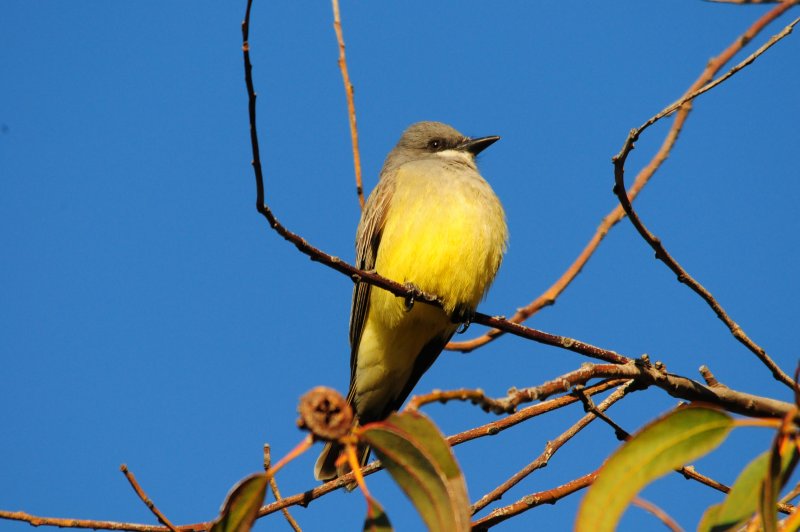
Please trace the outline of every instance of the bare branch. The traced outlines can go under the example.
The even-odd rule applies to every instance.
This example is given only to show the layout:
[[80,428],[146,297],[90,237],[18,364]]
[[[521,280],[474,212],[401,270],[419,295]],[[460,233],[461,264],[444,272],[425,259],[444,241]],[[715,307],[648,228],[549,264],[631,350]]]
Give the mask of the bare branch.
[[[509,406],[509,397],[498,399],[489,398],[482,390],[459,389],[447,391],[435,390],[426,394],[415,395],[408,402],[405,409],[414,411],[427,404],[438,402],[443,404],[454,400],[463,401],[469,401],[473,404],[480,405],[484,411],[499,414],[514,412],[514,407]],[[623,381],[607,381],[582,391],[581,394],[589,395],[602,392],[610,388],[623,384]],[[578,401],[578,394],[577,390],[570,395],[558,399],[565,400],[564,404],[550,409],[552,410]],[[543,403],[535,406],[542,407]]]
[[175,527],[157,507],[153,501],[149,498],[141,487],[133,474],[124,463],[120,467],[120,471],[124,474],[137,495],[141,500],[155,516],[159,522],[166,526],[171,532],[178,532]]
[[[292,528],[294,532],[302,532],[300,526],[290,513],[288,508],[282,508],[281,511],[290,527]],[[271,450],[269,444],[264,444],[263,449],[263,466],[265,471],[269,471],[271,464]],[[282,498],[274,475],[269,480],[269,485],[276,501],[280,501]]]
[[472,523],[472,531],[481,531],[486,530],[497,524],[523,512],[543,504],[554,504],[559,500],[589,486],[596,478],[598,471],[594,471],[560,486],[526,496],[512,504],[495,510],[486,516]]
[[[543,452],[532,462],[513,475],[507,480],[485,495],[472,505],[471,510],[473,514],[479,511],[492,502],[499,499],[509,490],[534,471],[546,466],[553,455],[568,441],[598,417],[595,413],[591,412],[585,415],[568,429],[553,440],[548,441]],[[632,387],[633,381],[629,381],[618,388],[596,408],[601,412],[606,410],[630,392],[636,389]]]
[[354,98],[354,89],[349,77],[345,53],[345,47],[341,22],[338,0],[332,0],[333,15],[334,19],[333,25],[337,39],[339,51],[339,56],[338,63],[342,76],[347,101],[349,122],[350,127],[356,187],[356,191],[360,207],[363,211],[365,201],[362,180],[359,145],[358,144],[358,136]]
[[[572,393],[534,405],[524,408],[510,415],[496,421],[467,430],[447,438],[448,443],[453,446],[482,437],[495,435],[526,420],[570,405],[578,401],[577,392],[573,391]],[[583,390],[583,394],[590,395],[601,393],[611,388],[624,384],[625,380],[609,380]]]
[[[755,60],[755,58],[788,34],[797,21],[793,22],[779,34],[775,36],[757,51],[718,80],[711,81],[714,75],[742,48],[748,43],[770,22],[799,1],[795,0],[779,6],[757,21],[739,38],[714,60],[709,63],[706,68],[678,102],[669,106],[642,125],[639,133],[660,119],[677,111],[675,118],[660,148],[647,165],[639,172],[627,193],[628,198],[633,201],[668,157],[691,110],[691,100],[722,82]],[[542,309],[553,304],[560,295],[578,275],[611,229],[626,216],[621,205],[617,205],[604,217],[595,233],[579,255],[555,283],[528,305],[517,310],[510,320],[515,323],[522,323]],[[450,342],[446,349],[464,352],[469,352],[486,344],[505,333],[504,329],[495,328],[476,338],[460,342]]]
[[672,114],[688,102],[709,91],[722,83],[752,63],[761,55],[778,42],[787,36],[792,32],[794,27],[800,20],[799,18],[793,21],[780,32],[772,37],[754,52],[723,75],[709,82],[678,100],[655,115],[637,129],[639,134],[659,120]]
[[584,363],[581,368],[538,386],[519,390],[509,398],[511,402],[521,402],[546,398],[569,389],[577,384],[584,384],[593,378],[610,379],[634,379],[639,386],[657,386],[674,397],[690,401],[704,402],[716,405],[728,411],[752,417],[783,418],[795,407],[789,403],[734,390],[724,386],[708,387],[698,382],[683,376],[668,373],[663,366],[647,364],[641,361],[632,361],[624,365],[615,365],[611,364],[599,365]]
[[646,511],[658,519],[668,528],[673,532],[683,532],[682,527],[662,509],[653,503],[640,497],[636,497],[632,500],[632,504]]
[[[69,528],[139,532],[170,532],[167,527],[142,524],[84,519],[45,517],[36,516],[22,511],[15,512],[0,510],[0,519],[24,522],[36,527],[41,526],[51,526],[63,528]],[[209,529],[210,523],[205,523],[198,526],[187,525],[177,528],[182,532],[198,532]]]
[[[642,132],[661,117],[686,104],[703,92],[707,81],[743,47],[769,23],[795,4],[800,0],[786,2],[775,7],[760,18],[739,38],[717,57],[710,61],[705,73],[688,92],[684,98],[649,120],[641,127],[630,132],[620,152],[613,158],[615,182],[614,192],[628,217],[641,236],[655,252],[655,256],[675,273],[679,282],[685,284],[702,298],[729,329],[734,337],[756,355],[771,372],[776,380],[785,384],[794,390],[794,382],[767,354],[765,350],[748,337],[744,331],[727,313],[711,293],[690,275],[666,250],[660,240],[646,228],[633,207],[630,199],[625,192],[624,173],[625,162]],[[731,71],[737,71],[750,63],[773,44],[790,33],[797,19],[772,40]]]
[[742,4],[757,4],[778,3],[784,0],[705,0],[706,2],[713,3],[717,3]]

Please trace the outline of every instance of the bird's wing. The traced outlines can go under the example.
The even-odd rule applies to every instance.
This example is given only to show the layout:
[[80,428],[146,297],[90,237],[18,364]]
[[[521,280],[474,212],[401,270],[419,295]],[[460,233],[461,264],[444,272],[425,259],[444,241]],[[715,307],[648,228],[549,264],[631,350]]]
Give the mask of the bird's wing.
[[388,404],[378,419],[382,419],[388,416],[391,412],[399,410],[422,376],[431,366],[437,358],[451,338],[457,329],[458,325],[454,323],[452,329],[446,331],[440,336],[435,337],[424,346],[415,360],[411,374],[404,386],[402,390],[394,400]]
[[[394,179],[383,178],[379,183],[368,199],[357,231],[356,248],[356,265],[363,270],[374,270],[382,233],[394,187]],[[348,400],[352,400],[356,369],[356,359],[360,342],[369,308],[371,285],[363,282],[357,282],[354,288],[350,321],[350,335],[351,355],[350,359],[351,375],[351,382]]]

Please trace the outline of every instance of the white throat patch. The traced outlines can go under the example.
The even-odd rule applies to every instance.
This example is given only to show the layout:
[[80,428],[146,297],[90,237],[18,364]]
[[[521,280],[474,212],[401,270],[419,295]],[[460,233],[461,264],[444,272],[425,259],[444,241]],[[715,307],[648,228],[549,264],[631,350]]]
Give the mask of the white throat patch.
[[474,159],[471,153],[462,150],[448,149],[436,153],[436,155],[446,159],[455,160],[463,162],[467,164],[472,164]]

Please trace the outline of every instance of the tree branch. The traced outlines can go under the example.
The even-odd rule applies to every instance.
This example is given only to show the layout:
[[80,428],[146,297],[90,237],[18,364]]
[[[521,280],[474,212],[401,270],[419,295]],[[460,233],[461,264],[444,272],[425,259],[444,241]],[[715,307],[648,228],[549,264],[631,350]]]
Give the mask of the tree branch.
[[[627,193],[628,198],[633,201],[668,157],[691,110],[690,101],[719,84],[752,62],[755,58],[788,34],[797,21],[772,38],[753,55],[735,67],[724,76],[713,82],[712,78],[736,53],[748,43],[770,22],[799,1],[795,0],[785,3],[755,22],[750,28],[714,60],[708,63],[706,68],[679,101],[670,105],[649,120],[639,128],[639,133],[657,121],[676,112],[675,118],[660,148],[647,165],[639,172]],[[516,323],[522,323],[542,309],[553,304],[560,295],[578,275],[611,229],[626,216],[621,205],[617,205],[604,217],[595,233],[579,255],[555,283],[528,305],[517,310],[509,320]],[[458,342],[450,342],[446,348],[450,350],[469,352],[486,344],[508,331],[499,328],[495,328],[474,339]]]
[[752,417],[783,418],[794,408],[793,404],[734,390],[724,386],[707,387],[698,382],[683,376],[668,373],[664,367],[658,364],[652,365],[637,359],[623,365],[606,364],[600,365],[585,363],[581,368],[538,386],[516,391],[508,400],[515,402],[543,399],[564,391],[578,384],[584,384],[593,378],[610,379],[633,379],[641,386],[655,386],[661,388],[674,397],[688,401],[696,401],[710,403],[731,412]]
[[338,0],[332,0],[333,15],[334,19],[333,26],[336,34],[339,52],[339,56],[338,63],[341,73],[346,95],[352,148],[356,187],[356,191],[360,207],[363,211],[365,201],[363,189],[357,126],[354,98],[354,89],[349,77],[345,53],[345,48]]
[[543,504],[554,504],[559,500],[589,486],[595,479],[599,471],[597,470],[571,481],[558,487],[528,495],[510,505],[496,509],[486,516],[473,522],[472,531],[484,531],[523,512]]
[[[598,417],[594,412],[589,412],[555,439],[548,441],[543,452],[532,462],[513,475],[507,480],[479,499],[471,508],[472,514],[476,513],[492,502],[498,500],[509,490],[534,471],[544,467],[548,464],[551,457],[568,441]],[[633,381],[629,381],[619,387],[601,403],[597,406],[597,410],[603,412],[626,395],[637,388],[632,387]]]
[[177,530],[173,524],[169,520],[157,507],[153,501],[149,498],[139,484],[132,472],[127,468],[126,464],[121,464],[120,469],[140,499],[148,508],[152,512],[159,522],[166,526],[171,532],[176,532]]
[[668,253],[660,240],[646,228],[633,207],[630,199],[625,192],[624,173],[625,163],[641,133],[660,118],[681,107],[754,61],[761,54],[778,41],[790,33],[797,21],[793,22],[739,65],[735,67],[717,82],[706,82],[747,43],[769,23],[799,1],[786,1],[766,13],[759,19],[738,39],[717,57],[710,61],[704,76],[690,88],[686,96],[654,117],[638,128],[630,132],[621,150],[613,159],[615,182],[614,191],[621,205],[631,222],[642,237],[654,251],[656,258],[662,261],[676,275],[679,282],[686,285],[702,298],[729,329],[734,337],[756,355],[759,359],[772,373],[775,379],[794,389],[795,383],[767,354],[765,350],[748,337],[744,331],[727,313],[711,293],[697,281]]
[[640,497],[636,497],[631,501],[631,505],[641,508],[655,517],[663,523],[668,528],[673,532],[683,532],[683,530],[672,517],[668,515],[665,511],[653,503]]
[[[289,511],[287,507],[280,510],[287,522],[294,532],[302,532],[301,528]],[[263,467],[266,473],[268,472],[271,466],[271,448],[269,444],[264,444],[263,449]],[[276,500],[277,501],[283,500],[274,475],[269,480],[269,485]]]

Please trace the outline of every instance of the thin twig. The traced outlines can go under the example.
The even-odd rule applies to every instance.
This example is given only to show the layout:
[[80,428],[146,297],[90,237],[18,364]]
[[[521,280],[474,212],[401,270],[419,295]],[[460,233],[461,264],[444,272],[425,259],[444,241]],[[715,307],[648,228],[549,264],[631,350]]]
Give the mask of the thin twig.
[[484,517],[473,522],[472,531],[484,531],[499,523],[535,507],[545,504],[554,504],[559,500],[589,486],[596,478],[598,471],[594,471],[560,486],[526,496],[512,504],[496,509]]
[[[748,58],[730,72],[715,82],[711,81],[713,77],[734,55],[757,35],[766,25],[790,7],[790,2],[783,6],[779,6],[780,12],[771,16],[772,11],[754,23],[748,30],[717,58],[708,63],[706,68],[686,92],[677,109],[673,103],[646,122],[642,127],[648,127],[660,119],[676,111],[675,118],[660,148],[647,165],[639,172],[627,193],[628,198],[633,201],[668,157],[691,111],[691,100],[712,87],[703,87],[710,83],[717,85],[752,62],[755,58]],[[522,323],[545,307],[552,305],[583,269],[610,230],[625,217],[625,212],[620,205],[616,205],[603,219],[595,233],[579,255],[555,283],[533,301],[524,307],[518,309],[509,320],[515,323]],[[450,350],[469,352],[486,344],[505,333],[503,329],[495,328],[474,339],[458,342],[450,342],[446,348]],[[779,34],[762,47],[758,53],[759,55],[786,35]]]
[[[281,511],[291,528],[296,532],[302,532],[301,528],[297,522],[289,512],[288,508],[282,508]],[[269,471],[271,464],[271,450],[269,444],[264,444],[263,449],[263,466],[265,471]],[[277,502],[282,499],[274,474],[269,480],[269,485]]]
[[774,3],[778,3],[785,0],[703,0],[711,3],[717,3],[742,4],[759,4]]
[[781,503],[790,503],[792,500],[800,495],[800,482],[784,496],[780,500]]
[[361,171],[360,154],[358,142],[358,134],[356,122],[356,115],[354,99],[354,89],[349,77],[345,53],[345,47],[341,23],[338,0],[332,0],[333,15],[334,19],[333,26],[336,34],[339,51],[339,55],[338,64],[341,72],[344,85],[347,102],[352,147],[357,197],[362,211],[365,203]]
[[124,474],[137,495],[141,500],[162,524],[168,528],[171,532],[177,532],[176,528],[162,512],[158,508],[155,504],[146,494],[139,484],[132,472],[128,468],[126,464],[122,464],[120,467],[120,471]]
[[683,475],[686,480],[693,480],[701,483],[716,490],[726,494],[730,492],[730,487],[698,472],[692,464],[688,466],[685,466],[675,471]]
[[[493,436],[524,421],[562,408],[578,401],[576,392],[556,398],[544,401],[535,405],[529,406],[499,420],[476,427],[448,437],[447,441],[452,446],[486,436]],[[608,380],[582,390],[584,394],[591,395],[603,392],[611,388],[624,384],[624,380],[619,379],[615,380]]]
[[[350,486],[355,482],[355,475],[351,472],[332,480],[324,483],[306,491],[285,497],[282,500],[263,506],[259,511],[258,517],[262,517],[268,515],[289,506],[299,505],[305,507],[311,502],[330,492]],[[360,470],[362,476],[365,477],[383,469],[379,461],[375,460]]]
[[[296,532],[302,532],[302,530],[298,523],[291,514],[288,509],[289,508],[283,507],[281,511],[284,517],[291,528]],[[283,500],[279,490],[275,477],[271,477],[269,481],[269,485],[277,502],[278,501]]]
[[434,402],[439,402],[443,404],[455,400],[464,402],[468,401],[475,405],[479,405],[485,412],[491,412],[497,414],[511,413],[515,410],[509,407],[507,402],[496,400],[487,396],[483,390],[477,389],[459,389],[446,391],[438,390],[434,390],[430,393],[423,395],[416,395],[412,397],[404,409],[413,411],[426,404]]
[[652,117],[637,129],[639,134],[659,120],[672,114],[688,102],[709,91],[722,83],[752,63],[761,55],[778,42],[787,36],[792,32],[795,25],[800,21],[800,17],[785,27],[782,31],[772,37],[754,52],[742,61],[733,67],[723,75],[710,81],[701,87],[684,96]]
[[698,369],[701,375],[708,386],[711,387],[725,386],[724,384],[720,383],[708,367],[703,365]]
[[[498,500],[509,490],[533,472],[547,465],[551,457],[568,441],[598,417],[593,413],[587,413],[568,429],[553,440],[548,441],[543,452],[534,460],[481,498],[472,505],[471,510],[473,515],[494,501]],[[596,407],[600,411],[604,411],[621,399],[629,392],[634,390],[632,380],[618,388]]]
[[671,517],[662,509],[653,503],[640,497],[636,497],[630,502],[634,505],[648,512],[658,519],[668,528],[673,532],[683,532],[683,528]]
[[[794,382],[767,354],[765,350],[753,341],[735,321],[731,318],[712,294],[697,281],[668,253],[660,240],[644,226],[625,191],[624,172],[625,163],[641,133],[659,118],[668,114],[691,101],[705,91],[706,81],[697,88],[693,86],[685,97],[648,121],[640,127],[631,131],[619,153],[613,158],[615,182],[614,191],[628,218],[642,237],[655,252],[656,258],[662,261],[676,275],[679,282],[686,285],[701,297],[728,328],[734,337],[756,355],[772,373],[775,379],[794,389]],[[709,62],[709,79],[767,24],[798,2],[794,1],[778,5],[764,15],[741,37],[728,47],[721,55]],[[789,34],[798,20],[795,20],[780,33],[720,79],[726,79],[749,64],[776,42]],[[718,85],[715,81],[708,84],[709,88]]]
[[[480,406],[484,411],[499,414],[514,412],[514,407],[509,406],[510,396],[499,399],[489,398],[481,389],[459,389],[447,391],[434,390],[430,393],[415,395],[407,402],[404,410],[415,411],[425,405],[437,402],[444,404],[451,401],[467,401]],[[587,394],[598,393],[623,383],[608,381],[586,390]],[[567,405],[577,401],[577,392],[573,392],[572,396],[567,396],[558,399],[568,399]],[[512,389],[510,395],[514,393]],[[536,406],[543,406],[542,404]]]
[[[719,491],[726,494],[730,492],[730,487],[715,480],[705,475],[698,473],[694,467],[695,466],[685,466],[675,471],[681,474],[688,480],[694,480]],[[784,501],[777,504],[777,510],[787,515],[795,511],[796,507]]]
[[614,430],[616,438],[620,441],[624,441],[630,436],[620,425],[615,422],[604,412],[598,409],[595,403],[583,387],[575,387],[575,392],[578,396],[583,404],[586,412],[590,412],[596,415],[599,419],[607,424]]
[[[43,526],[52,526],[62,528],[70,528],[140,532],[171,532],[166,526],[147,525],[143,524],[84,519],[45,517],[37,516],[21,511],[13,512],[0,509],[0,519],[24,522],[36,527]],[[198,532],[209,529],[211,522],[195,526],[185,525],[178,528],[182,532]]]

